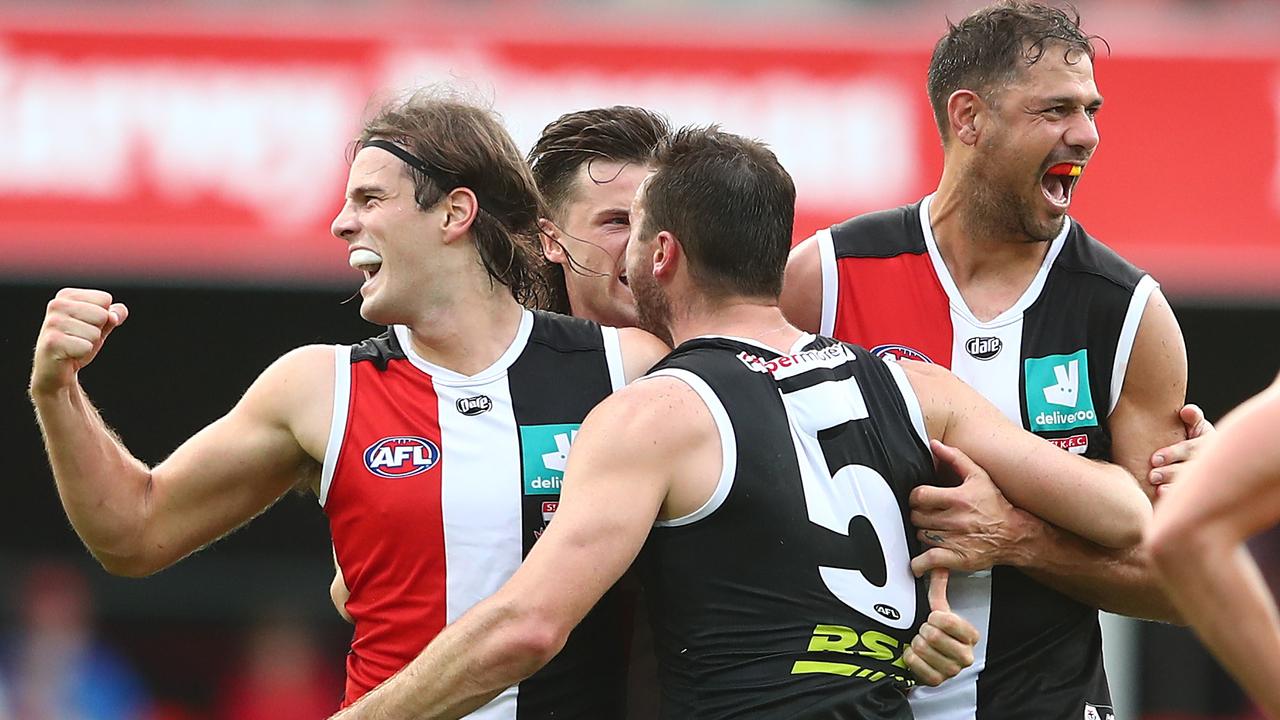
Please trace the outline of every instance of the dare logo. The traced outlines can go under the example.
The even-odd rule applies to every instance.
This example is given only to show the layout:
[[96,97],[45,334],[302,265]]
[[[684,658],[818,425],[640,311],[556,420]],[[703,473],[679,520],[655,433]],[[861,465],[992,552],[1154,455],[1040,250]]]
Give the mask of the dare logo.
[[401,478],[413,476],[425,472],[435,466],[440,458],[440,450],[436,444],[422,437],[410,436],[396,436],[380,439],[368,447],[363,456],[366,467],[371,473],[386,478]]
[[1003,348],[1003,341],[998,337],[991,336],[989,337],[975,337],[968,340],[965,344],[966,353],[978,360],[988,360],[997,356]]

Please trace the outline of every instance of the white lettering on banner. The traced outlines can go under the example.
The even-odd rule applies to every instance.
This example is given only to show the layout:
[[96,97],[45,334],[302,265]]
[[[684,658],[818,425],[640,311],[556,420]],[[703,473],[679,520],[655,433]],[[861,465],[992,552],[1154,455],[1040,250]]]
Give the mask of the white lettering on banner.
[[622,104],[638,105],[664,112],[675,124],[719,122],[726,130],[765,139],[794,178],[799,202],[804,206],[843,210],[852,205],[896,204],[913,190],[919,169],[915,99],[920,90],[869,73],[835,80],[800,73],[775,71],[757,75],[708,70],[699,74],[655,68],[623,74],[600,71],[551,72],[526,70],[501,64],[479,52],[445,54],[410,50],[390,54],[384,62],[388,87],[411,87],[433,79],[451,78],[492,97],[518,144],[527,150],[545,125],[568,110]]
[[[209,195],[256,210],[265,222],[286,226],[314,220],[335,210],[344,170],[340,152],[352,135],[367,96],[359,83],[335,69],[315,63],[295,66],[164,59],[141,61],[67,61],[46,57],[17,56],[0,51],[0,136],[0,193],[51,194],[123,201],[145,192],[171,202],[196,202]],[[146,212],[148,197],[139,197],[139,212]]]

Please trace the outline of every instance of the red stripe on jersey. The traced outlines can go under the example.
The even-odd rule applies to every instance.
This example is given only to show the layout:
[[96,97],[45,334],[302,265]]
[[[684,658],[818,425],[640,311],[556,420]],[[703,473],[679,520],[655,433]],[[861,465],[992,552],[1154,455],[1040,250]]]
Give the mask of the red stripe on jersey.
[[[903,253],[892,257],[842,257],[837,259],[838,294],[833,334],[836,339],[875,349],[885,346],[901,346],[922,354],[935,363],[950,368],[952,345],[952,327],[948,297],[936,274],[928,254]],[[911,358],[911,353],[890,351],[894,354]]]
[[336,554],[351,595],[346,607],[356,626],[348,659],[345,707],[401,669],[433,639],[446,624],[446,574],[441,492],[442,449],[437,397],[431,378],[403,360],[392,360],[384,372],[368,361],[351,364],[350,406],[347,427],[326,502]]

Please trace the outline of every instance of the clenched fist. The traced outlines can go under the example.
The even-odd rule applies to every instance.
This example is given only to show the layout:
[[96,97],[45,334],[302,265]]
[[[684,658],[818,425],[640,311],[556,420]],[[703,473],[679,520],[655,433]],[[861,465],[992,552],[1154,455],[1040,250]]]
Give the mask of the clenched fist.
[[93,360],[108,335],[126,320],[128,313],[126,305],[113,302],[112,296],[107,292],[89,289],[64,288],[49,303],[36,344],[31,381],[32,395],[56,392],[73,384],[78,371]]

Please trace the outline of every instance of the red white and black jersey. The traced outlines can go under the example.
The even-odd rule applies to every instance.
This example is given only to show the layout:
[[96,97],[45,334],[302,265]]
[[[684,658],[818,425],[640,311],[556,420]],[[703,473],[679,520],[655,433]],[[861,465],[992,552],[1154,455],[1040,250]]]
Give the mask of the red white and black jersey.
[[[625,381],[617,330],[574,318],[526,310],[513,344],[490,368],[468,377],[429,363],[413,351],[408,329],[400,325],[359,345],[337,347],[333,422],[323,467],[320,500],[329,519],[337,558],[350,593],[346,608],[356,625],[347,664],[346,705],[403,668],[447,625],[510,578],[556,511],[567,454],[585,414]],[[586,617],[558,656],[540,672],[503,693],[469,717],[510,720],[531,718],[590,719],[622,717],[625,697],[625,621],[612,592]]]
[[722,472],[711,499],[687,516],[656,522],[638,562],[651,612],[663,691],[662,718],[709,720],[911,720],[905,689],[914,683],[900,656],[929,611],[922,586],[909,572],[910,556],[921,551],[914,533],[908,533],[908,495],[915,486],[933,481],[934,471],[918,401],[901,367],[829,338],[804,336],[785,353],[734,337],[700,337],[681,344],[648,375],[676,377],[700,395],[717,426],[722,453]]
[[[1108,418],[1120,395],[1137,327],[1156,282],[1085,232],[1070,218],[1050,244],[1043,265],[1021,298],[995,319],[980,322],[968,309],[939,254],[928,219],[931,196],[915,204],[857,217],[818,233],[823,288],[822,333],[864,345],[880,356],[921,360],[946,366],[1025,428],[1070,451],[1093,458],[1110,459],[1111,439]],[[912,708],[920,720],[1008,720],[1012,718],[1063,720],[1107,716],[1111,703],[1102,661],[1102,645],[1096,610],[1035,582],[1013,568],[997,567],[994,571],[951,577],[951,605],[982,631],[975,664],[938,688],[919,688],[912,693]]]

